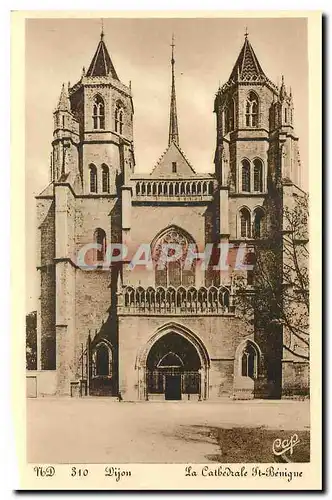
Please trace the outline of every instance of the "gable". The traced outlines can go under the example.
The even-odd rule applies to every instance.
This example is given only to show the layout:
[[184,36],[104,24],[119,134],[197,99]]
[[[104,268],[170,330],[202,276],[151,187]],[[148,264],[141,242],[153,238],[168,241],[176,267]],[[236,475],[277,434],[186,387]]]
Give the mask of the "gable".
[[[185,178],[197,176],[194,170],[178,146],[173,142],[172,142],[167,149],[151,173],[151,177],[158,178]],[[176,170],[176,172],[173,172],[173,163]]]

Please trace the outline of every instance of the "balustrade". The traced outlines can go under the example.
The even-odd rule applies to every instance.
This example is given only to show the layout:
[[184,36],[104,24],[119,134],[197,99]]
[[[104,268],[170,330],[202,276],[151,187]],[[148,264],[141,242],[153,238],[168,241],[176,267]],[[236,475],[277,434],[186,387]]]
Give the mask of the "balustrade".
[[155,288],[151,287],[145,288],[141,287],[125,286],[119,297],[118,307],[120,312],[132,314],[218,314],[234,314],[234,309],[229,287],[215,287],[215,286],[195,288],[195,287],[186,288],[182,287],[175,288],[171,287],[166,288],[160,287]]
[[140,180],[135,182],[135,195],[138,197],[201,197],[212,197],[214,190],[214,180],[178,180],[174,181],[150,180]]

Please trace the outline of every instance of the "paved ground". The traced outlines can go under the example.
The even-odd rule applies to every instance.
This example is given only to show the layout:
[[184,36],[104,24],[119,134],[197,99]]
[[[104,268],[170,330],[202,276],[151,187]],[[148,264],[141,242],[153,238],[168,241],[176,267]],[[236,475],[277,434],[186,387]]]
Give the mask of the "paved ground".
[[116,403],[104,398],[66,399],[27,399],[27,417],[28,461],[36,463],[109,463],[147,462],[200,463],[209,461],[219,461],[222,456],[220,438],[225,429],[234,429],[233,436],[237,435],[236,427],[248,430],[255,428],[260,433],[265,430],[271,439],[271,430],[275,430],[278,438],[278,430],[291,431],[309,431],[309,401],[226,401],[217,403],[203,402],[168,402]]

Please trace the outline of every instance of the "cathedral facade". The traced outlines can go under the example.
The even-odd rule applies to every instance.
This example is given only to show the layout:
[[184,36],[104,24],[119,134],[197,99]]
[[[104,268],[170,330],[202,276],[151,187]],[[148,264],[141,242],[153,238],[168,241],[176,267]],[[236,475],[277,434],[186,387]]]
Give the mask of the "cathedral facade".
[[[133,131],[134,109],[131,89],[121,82],[109,54],[102,34],[91,64],[73,87],[63,87],[55,113],[50,183],[37,198],[40,293],[40,305],[37,317],[38,348],[37,392],[41,395],[102,395],[127,400],[211,400],[224,397],[247,398],[275,398],[308,390],[308,365],[284,347],[283,325],[245,321],[237,309],[234,275],[238,268],[250,289],[254,279],[248,257],[252,241],[271,241],[282,230],[280,205],[299,190],[301,171],[297,139],[293,126],[293,101],[283,82],[279,88],[265,75],[247,36],[228,80],[214,95],[214,111],[216,118],[216,143],[213,173],[197,173],[181,149],[176,106],[174,44],[171,59],[171,96],[168,146],[151,173],[136,174]],[[165,248],[170,250],[165,259],[159,259]]]

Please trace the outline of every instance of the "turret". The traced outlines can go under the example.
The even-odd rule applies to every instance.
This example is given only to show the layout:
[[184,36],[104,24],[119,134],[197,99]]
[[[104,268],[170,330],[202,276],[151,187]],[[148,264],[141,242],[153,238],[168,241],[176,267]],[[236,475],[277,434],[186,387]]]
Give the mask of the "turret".
[[52,141],[53,150],[51,162],[51,181],[57,181],[64,175],[69,173],[74,168],[76,168],[78,158],[77,155],[77,146],[79,139],[79,134],[78,123],[71,112],[71,108],[68,94],[68,90],[63,83],[57,107],[53,113],[54,117],[54,122],[53,143]]

